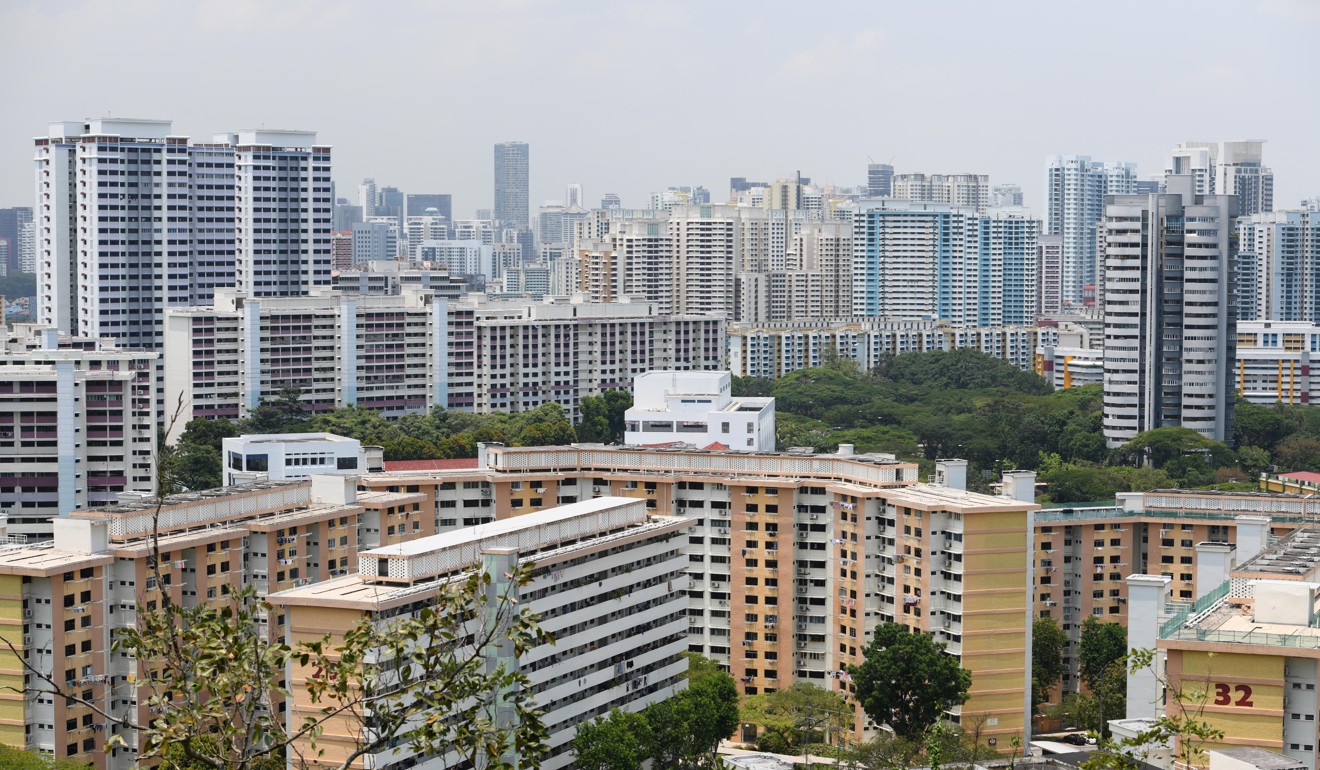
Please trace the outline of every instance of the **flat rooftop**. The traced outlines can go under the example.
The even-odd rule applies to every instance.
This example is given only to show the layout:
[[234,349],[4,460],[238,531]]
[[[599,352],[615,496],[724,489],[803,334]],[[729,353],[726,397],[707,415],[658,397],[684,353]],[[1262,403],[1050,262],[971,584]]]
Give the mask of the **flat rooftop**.
[[1233,573],[1250,573],[1277,576],[1308,576],[1315,572],[1320,565],[1320,529],[1306,528],[1298,528],[1248,561],[1234,569]]
[[962,511],[966,510],[989,511],[1015,511],[1040,509],[1038,504],[1019,501],[1011,498],[993,496],[946,487],[928,484],[918,484],[913,486],[897,487],[885,490],[882,496],[890,502],[924,510],[943,510]]
[[1275,752],[1255,747],[1214,748],[1214,753],[1236,759],[1253,765],[1261,770],[1289,770],[1306,767],[1306,763]]

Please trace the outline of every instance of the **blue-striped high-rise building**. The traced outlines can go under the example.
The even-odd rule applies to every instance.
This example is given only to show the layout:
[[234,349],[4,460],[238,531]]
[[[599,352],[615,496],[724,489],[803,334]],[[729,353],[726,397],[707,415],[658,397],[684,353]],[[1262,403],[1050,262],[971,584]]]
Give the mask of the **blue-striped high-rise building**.
[[998,209],[979,215],[974,208],[903,200],[878,200],[854,216],[853,251],[853,314],[871,317],[931,318],[962,326],[994,326],[1034,323],[1036,311],[1036,255],[1041,223],[1021,208]]

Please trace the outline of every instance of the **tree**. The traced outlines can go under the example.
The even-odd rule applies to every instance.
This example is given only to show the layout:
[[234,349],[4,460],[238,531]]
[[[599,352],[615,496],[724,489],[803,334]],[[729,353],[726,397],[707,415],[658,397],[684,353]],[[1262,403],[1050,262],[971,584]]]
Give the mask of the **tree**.
[[297,429],[307,418],[306,410],[301,398],[301,389],[296,386],[286,386],[279,391],[274,398],[263,398],[255,409],[251,410],[248,415],[240,424],[240,430],[245,434],[270,434],[291,432]]
[[1320,465],[1320,439],[1311,436],[1294,434],[1276,445],[1274,449],[1274,458],[1281,471],[1286,472],[1305,470],[1316,470]]
[[650,755],[650,750],[653,742],[650,727],[645,716],[639,713],[625,712],[615,708],[610,714],[595,721],[581,724],[578,728],[571,744],[575,758],[574,767],[583,770],[641,770]]
[[1093,690],[1100,684],[1100,679],[1113,664],[1122,661],[1127,653],[1126,629],[1117,623],[1110,623],[1097,620],[1095,616],[1090,616],[1082,624],[1078,653],[1079,659],[1079,675],[1086,687]]
[[884,623],[876,627],[872,640],[865,650],[863,664],[848,668],[854,682],[856,696],[866,714],[876,723],[888,725],[898,736],[915,741],[950,708],[966,702],[971,683],[971,673],[960,667],[956,658],[946,653],[944,644],[935,642],[928,633],[911,633],[903,626],[893,623]]
[[626,390],[614,389],[604,391],[603,395],[606,407],[606,417],[610,438],[613,443],[622,443],[625,434],[626,422],[625,418],[627,409],[631,408],[633,404],[632,394]]
[[1230,464],[1233,459],[1232,453],[1225,444],[1206,437],[1194,430],[1179,426],[1167,426],[1153,429],[1139,433],[1120,448],[1121,453],[1135,460],[1145,459],[1154,468],[1163,468],[1177,458],[1194,455],[1212,468]]
[[582,399],[579,406],[581,418],[576,428],[576,437],[579,442],[588,443],[609,443],[610,429],[607,402],[603,396],[589,396]]
[[688,688],[668,699],[651,704],[642,712],[648,725],[651,740],[647,752],[654,770],[687,770],[718,767],[717,754],[719,743],[732,735],[739,726],[738,697],[737,687],[732,677],[713,662],[698,655],[685,654],[689,661]]
[[774,737],[771,742],[789,749],[800,747],[805,748],[814,743],[824,742],[829,736],[852,726],[854,714],[851,707],[842,695],[807,682],[797,682],[788,689],[748,696],[741,709],[741,721],[761,727]]
[[1060,681],[1065,669],[1063,655],[1068,639],[1060,624],[1052,618],[1038,618],[1033,621],[1032,632],[1032,662],[1033,708],[1048,700],[1050,689]]
[[20,749],[0,744],[0,768],[7,770],[88,770],[89,766],[66,759],[54,759],[41,754]]
[[769,397],[773,395],[775,380],[768,377],[747,377],[733,376],[731,384],[731,395],[735,397]]

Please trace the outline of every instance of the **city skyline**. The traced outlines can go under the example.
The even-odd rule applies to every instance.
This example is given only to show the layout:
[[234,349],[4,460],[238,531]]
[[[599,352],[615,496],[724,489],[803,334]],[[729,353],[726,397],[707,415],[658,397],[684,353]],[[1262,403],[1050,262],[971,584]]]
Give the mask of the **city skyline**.
[[[33,196],[31,142],[51,121],[126,116],[174,120],[177,132],[200,141],[237,126],[313,130],[335,150],[338,194],[351,200],[362,177],[408,192],[452,193],[456,217],[465,218],[491,202],[490,145],[516,139],[532,146],[530,207],[563,198],[566,184],[579,181],[590,205],[612,191],[629,207],[643,207],[649,193],[674,185],[705,185],[722,202],[730,176],[772,180],[801,172],[819,183],[865,185],[867,163],[893,163],[896,173],[988,173],[992,184],[1021,184],[1029,209],[1042,216],[1046,157],[1068,153],[1136,163],[1139,179],[1162,172],[1170,149],[1181,141],[1266,140],[1265,159],[1276,175],[1275,208],[1289,208],[1320,193],[1320,158],[1306,152],[1320,106],[1297,96],[1288,76],[1304,71],[1305,40],[1320,26],[1320,9],[1297,1],[1196,5],[1206,24],[1233,17],[1235,37],[1250,49],[1226,63],[1206,62],[1192,36],[1171,42],[1166,30],[1186,26],[1185,8],[1125,3],[1095,18],[1037,2],[1004,9],[963,6],[939,28],[945,57],[932,64],[906,29],[923,24],[922,8],[886,8],[882,18],[845,23],[846,12],[804,17],[744,8],[570,6],[516,1],[477,7],[408,5],[374,8],[359,3],[199,4],[169,14],[154,0],[126,4],[66,6],[11,1],[0,9],[0,61],[10,73],[32,73],[39,61],[44,75],[11,80],[0,125],[0,206],[30,205]],[[1157,93],[1131,92],[1123,111],[1096,109],[1105,88],[1165,67],[1204,67],[1226,93],[1250,89],[1255,110],[1194,111]],[[379,69],[348,67],[335,55],[375,39],[394,71],[435,72],[445,85],[439,100],[415,100],[411,81],[371,75]],[[592,113],[639,89],[682,110],[616,114],[607,129]],[[826,124],[782,120],[785,90],[837,105]],[[1008,117],[1004,88],[966,75],[988,71],[1035,105],[1030,123]],[[557,73],[565,86],[588,77],[601,103],[562,99],[562,89],[542,86]],[[305,74],[321,69],[328,76],[290,79],[291,88],[257,87],[274,71]],[[120,74],[110,79],[80,77],[111,55]],[[233,36],[261,55],[231,60]],[[426,140],[384,141],[400,125]],[[443,46],[428,34],[446,30]],[[204,63],[223,59],[211,76]],[[657,70],[655,61],[682,62]],[[123,74],[150,71],[151,79]]]

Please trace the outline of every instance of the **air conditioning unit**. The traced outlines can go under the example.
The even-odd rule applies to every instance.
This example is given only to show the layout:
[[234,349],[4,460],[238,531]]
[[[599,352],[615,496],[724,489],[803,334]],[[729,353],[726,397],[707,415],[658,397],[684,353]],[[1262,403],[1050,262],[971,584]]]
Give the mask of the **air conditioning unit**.
[[26,618],[32,618],[33,614],[31,609],[25,609],[23,614],[25,619]]
[[809,515],[809,519],[812,520],[817,520],[818,516],[818,514],[813,513]]
[[720,606],[729,606],[729,601],[727,600],[722,599],[718,601],[719,605]]
[[806,575],[810,574],[809,568],[798,568],[797,573],[799,575]]
[[30,647],[32,643],[32,637],[29,635],[25,635],[23,638],[23,643],[25,647]]

